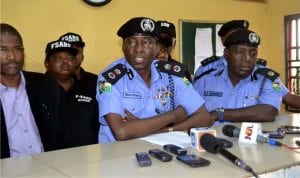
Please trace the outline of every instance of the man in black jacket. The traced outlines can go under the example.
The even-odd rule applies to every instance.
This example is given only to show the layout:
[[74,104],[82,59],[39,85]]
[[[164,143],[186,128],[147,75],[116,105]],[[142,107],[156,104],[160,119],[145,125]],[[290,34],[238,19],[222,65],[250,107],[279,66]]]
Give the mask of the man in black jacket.
[[39,73],[28,72],[22,71],[24,63],[24,50],[22,38],[18,31],[15,28],[8,24],[1,23],[1,51],[0,55],[1,69],[1,81],[0,85],[1,111],[1,158],[14,157],[25,155],[37,154],[45,151],[54,150],[59,148],[59,122],[58,117],[59,103],[59,99],[53,100],[50,98],[59,98],[59,93],[58,86],[52,78]]

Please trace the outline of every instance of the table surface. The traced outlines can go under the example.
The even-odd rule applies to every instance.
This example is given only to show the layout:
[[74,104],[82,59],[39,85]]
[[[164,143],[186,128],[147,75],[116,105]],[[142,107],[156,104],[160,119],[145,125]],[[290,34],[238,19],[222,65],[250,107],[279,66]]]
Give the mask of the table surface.
[[[191,148],[187,148],[189,153],[193,153],[210,160],[211,164],[205,167],[193,168],[187,166],[176,160],[175,154],[173,160],[165,163],[153,158],[152,158],[152,165],[148,167],[139,167],[135,155],[136,152],[148,152],[149,149],[157,148],[162,149],[162,146],[157,145],[136,139],[132,140],[124,141],[101,145],[99,144],[47,152],[41,154],[16,158],[1,159],[1,177],[141,177],[162,177],[166,178],[170,177],[174,178],[193,177],[248,177],[252,176],[250,173],[238,168],[220,154],[211,154],[207,152],[198,152]],[[225,138],[233,142],[233,147],[227,150],[246,162],[250,166],[252,167],[257,174],[261,174],[300,165],[300,150],[291,150],[284,147],[278,147],[265,144],[249,144],[239,143],[237,139],[224,136],[221,131],[223,125],[212,128],[217,130],[217,136]],[[275,130],[282,124],[300,126],[300,114],[290,114],[277,117],[275,122],[271,123],[262,123],[262,130]],[[289,134],[279,141],[290,146],[295,146],[295,140],[300,140],[299,134]],[[242,123],[234,123],[238,128]],[[300,169],[296,174],[300,173]]]

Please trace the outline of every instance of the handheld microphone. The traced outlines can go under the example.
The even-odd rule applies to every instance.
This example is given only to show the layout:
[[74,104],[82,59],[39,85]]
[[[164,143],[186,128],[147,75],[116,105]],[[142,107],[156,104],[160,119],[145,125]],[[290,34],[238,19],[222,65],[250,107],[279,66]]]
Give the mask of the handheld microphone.
[[229,160],[234,164],[242,169],[246,170],[248,172],[252,173],[254,177],[257,177],[256,173],[253,171],[251,167],[246,164],[245,163],[245,162],[234,155],[228,151],[224,148],[220,147],[217,140],[213,135],[209,134],[205,134],[201,137],[200,142],[201,146],[207,151],[214,154],[219,153],[223,156]]
[[[223,134],[229,137],[232,137],[239,138],[240,132],[241,130],[235,126],[233,125],[225,125],[222,129]],[[267,137],[265,137],[261,135],[257,135],[256,142],[266,144],[264,143],[269,143],[267,144],[277,146],[281,146],[283,145],[279,142],[273,139],[271,139]]]

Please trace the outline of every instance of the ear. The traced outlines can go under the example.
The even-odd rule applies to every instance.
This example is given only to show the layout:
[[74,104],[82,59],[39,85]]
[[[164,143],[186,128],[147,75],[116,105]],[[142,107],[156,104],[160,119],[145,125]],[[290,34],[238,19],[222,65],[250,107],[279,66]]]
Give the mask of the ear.
[[224,48],[224,52],[223,52],[226,59],[227,59],[228,53],[229,53],[228,48]]

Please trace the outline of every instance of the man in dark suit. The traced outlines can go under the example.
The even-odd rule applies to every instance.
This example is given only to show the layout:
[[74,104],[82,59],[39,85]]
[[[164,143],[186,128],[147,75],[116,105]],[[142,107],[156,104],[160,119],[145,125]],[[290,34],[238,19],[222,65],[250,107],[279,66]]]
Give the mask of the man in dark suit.
[[[21,71],[24,64],[24,50],[22,38],[18,31],[15,28],[8,24],[1,23],[1,51],[0,55],[1,69],[0,79],[1,117],[1,158],[15,157],[40,153],[44,151],[54,150],[59,148],[60,133],[59,132],[60,125],[58,117],[60,97],[58,87],[54,80],[50,77],[39,73]],[[55,100],[52,98],[58,98]]]

